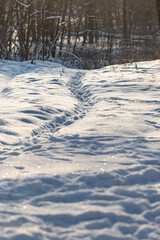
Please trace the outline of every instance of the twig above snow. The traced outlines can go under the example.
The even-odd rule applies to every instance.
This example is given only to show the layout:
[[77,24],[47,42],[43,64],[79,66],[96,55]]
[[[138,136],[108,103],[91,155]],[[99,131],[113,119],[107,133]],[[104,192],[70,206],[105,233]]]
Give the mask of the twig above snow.
[[16,0],[16,2],[25,7],[28,8],[32,5],[28,4],[30,5],[27,5],[23,3],[18,0]]
[[62,17],[60,16],[49,16],[51,17],[47,17],[46,20],[55,19],[60,19]]

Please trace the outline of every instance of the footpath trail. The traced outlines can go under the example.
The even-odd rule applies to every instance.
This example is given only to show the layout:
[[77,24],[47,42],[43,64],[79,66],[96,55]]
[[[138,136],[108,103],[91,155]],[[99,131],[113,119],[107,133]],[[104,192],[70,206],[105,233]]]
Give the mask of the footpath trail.
[[0,61],[0,170],[0,240],[17,240],[22,239],[31,240],[73,240],[77,239],[90,240],[160,240],[160,221],[160,90],[159,73],[160,67],[160,60],[155,61],[105,67],[101,69],[89,71],[67,68],[59,64],[39,61],[35,64],[5,61]]

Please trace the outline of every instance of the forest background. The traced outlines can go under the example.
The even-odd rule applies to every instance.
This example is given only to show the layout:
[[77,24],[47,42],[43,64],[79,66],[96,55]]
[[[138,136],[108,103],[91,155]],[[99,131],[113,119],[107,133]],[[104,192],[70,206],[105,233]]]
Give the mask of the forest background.
[[1,7],[0,10],[0,59],[27,60],[33,61],[37,59],[55,61],[55,59],[80,68],[98,68],[102,66],[135,61],[150,60],[156,59],[160,57],[159,37],[159,22],[158,15],[160,11],[160,0],[67,0],[0,0]]

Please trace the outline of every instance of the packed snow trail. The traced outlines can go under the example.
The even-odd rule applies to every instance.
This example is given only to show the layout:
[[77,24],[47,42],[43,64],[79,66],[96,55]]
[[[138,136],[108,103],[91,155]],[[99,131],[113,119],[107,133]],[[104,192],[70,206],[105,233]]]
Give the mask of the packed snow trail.
[[0,62],[0,163],[1,174],[0,191],[0,240],[16,240],[20,239],[45,240],[73,240],[77,239],[92,240],[160,240],[160,234],[159,226],[160,222],[160,88],[159,76],[160,60],[155,61],[106,67],[98,70],[85,71],[67,68],[59,64],[47,62],[39,62],[35,64],[5,61]]

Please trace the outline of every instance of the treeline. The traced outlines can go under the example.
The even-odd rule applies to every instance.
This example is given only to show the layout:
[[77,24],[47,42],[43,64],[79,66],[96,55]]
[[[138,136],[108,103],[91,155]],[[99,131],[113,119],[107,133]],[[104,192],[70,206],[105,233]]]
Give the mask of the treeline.
[[106,59],[106,63],[102,60],[102,64],[112,64],[112,60],[113,50],[123,47],[122,41],[128,44],[129,40],[132,44],[138,35],[142,41],[142,36],[153,35],[158,29],[158,17],[156,5],[159,1],[151,0],[0,0],[0,58],[25,60],[32,59],[40,59],[44,60],[54,58],[62,58],[71,59],[82,64],[90,57],[90,59],[102,57]]

